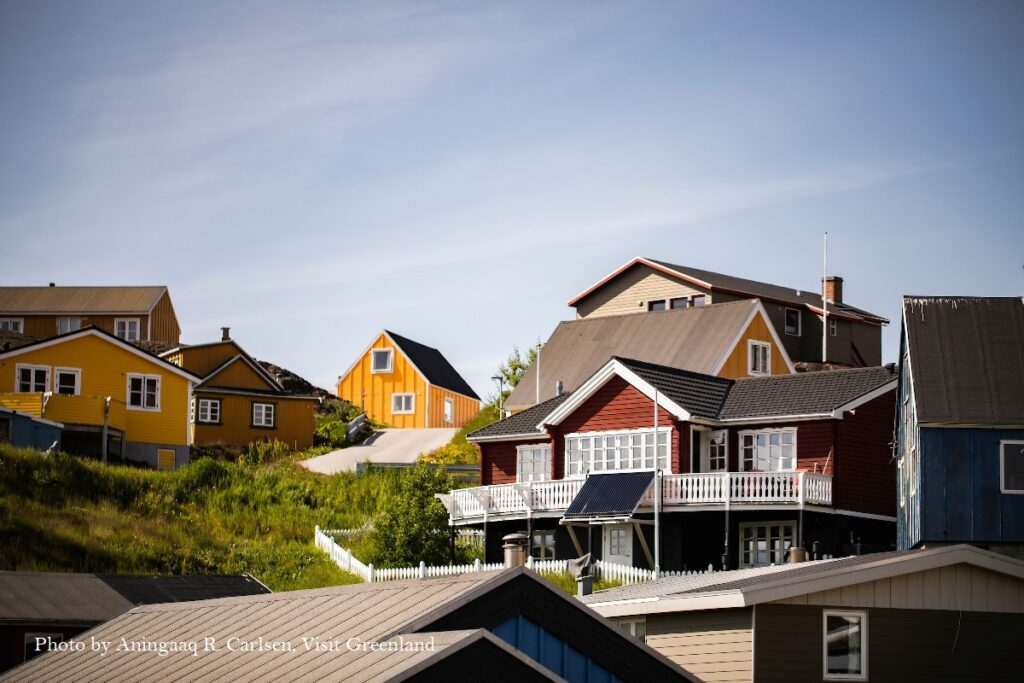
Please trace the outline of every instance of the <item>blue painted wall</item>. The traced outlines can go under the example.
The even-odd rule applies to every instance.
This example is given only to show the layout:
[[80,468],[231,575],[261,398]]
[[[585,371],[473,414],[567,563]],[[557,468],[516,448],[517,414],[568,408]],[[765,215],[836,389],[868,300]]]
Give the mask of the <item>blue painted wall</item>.
[[1000,439],[1024,439],[1024,429],[921,428],[919,432],[920,464],[920,542],[1024,542],[1024,495],[1000,493]]
[[621,683],[619,679],[571,646],[556,637],[531,620],[519,615],[492,630],[495,635],[538,662],[546,668],[573,683]]
[[10,420],[10,440],[11,444],[18,447],[35,448],[41,450],[46,450],[56,441],[58,450],[60,449],[61,429],[52,425],[36,421],[29,416],[25,414],[4,412],[0,414],[0,419]]

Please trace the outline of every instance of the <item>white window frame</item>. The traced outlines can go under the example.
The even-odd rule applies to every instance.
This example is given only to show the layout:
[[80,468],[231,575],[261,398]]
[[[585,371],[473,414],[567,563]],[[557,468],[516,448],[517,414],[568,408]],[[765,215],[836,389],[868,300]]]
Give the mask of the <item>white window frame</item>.
[[[160,375],[156,375],[137,373],[128,373],[126,379],[126,408],[130,410],[150,412],[160,412],[161,408],[161,399],[162,379]],[[142,379],[142,405],[133,405],[131,401],[132,396],[131,383],[133,379]],[[151,380],[156,380],[156,406],[146,406],[147,382]]]
[[[547,481],[552,479],[552,450],[550,444],[537,443],[517,446],[516,473],[517,483],[524,483],[535,481]],[[527,478],[524,464],[528,458],[533,466],[538,459],[535,454],[539,450],[542,469],[540,473],[532,472]]]
[[[52,373],[50,366],[30,364],[16,364],[15,385],[15,393],[42,393],[50,391]],[[26,391],[22,390],[20,377],[22,369],[27,369],[32,371],[32,377],[30,383],[30,390]],[[45,372],[45,378],[40,389],[35,388],[40,385],[38,385],[35,378],[35,372],[41,370]]]
[[[771,343],[757,340],[748,340],[748,362],[747,367],[748,375],[756,376],[767,375],[771,375]],[[759,370],[755,368],[754,362],[756,350],[765,349],[764,358],[764,368]]]
[[[385,374],[392,373],[394,365],[394,348],[384,348],[382,349],[371,349],[371,374]],[[376,359],[378,354],[386,354],[387,358],[387,364],[386,368],[377,369]]]
[[[0,317],[0,331],[15,332],[13,333],[24,334],[24,318],[14,317]],[[13,329],[16,323],[17,329]]]
[[[855,681],[868,681],[869,661],[869,637],[868,612],[864,610],[849,610],[827,609],[823,611],[822,624],[822,672],[824,680]],[[861,673],[857,674],[828,673],[828,616],[845,617],[857,617],[860,621],[861,667]]]
[[[584,477],[590,472],[605,472],[651,471],[660,467],[666,475],[672,473],[672,431],[670,427],[661,427],[657,430],[659,443],[655,449],[653,428],[572,433],[565,435],[564,471],[566,478]],[[624,447],[628,452],[629,466],[624,467],[620,466],[623,462],[621,451]],[[589,439],[589,447],[583,448],[582,443],[583,439]],[[632,463],[638,457],[641,465],[633,468]],[[595,459],[596,451],[601,451],[603,457],[599,460]],[[607,439],[615,438],[614,444],[609,449]],[[578,463],[572,457],[577,452],[581,453]],[[615,450],[611,459],[607,454],[607,450]],[[595,439],[602,439],[601,445],[597,447]],[[625,438],[627,443],[621,444],[619,438]],[[636,447],[640,449],[639,453],[633,452]],[[574,449],[574,443],[578,439],[579,443]],[[648,444],[647,436],[651,437]],[[639,443],[634,442],[639,437]],[[648,455],[648,448],[652,449]]]
[[[115,336],[126,341],[137,341],[141,340],[141,320],[137,317],[131,318],[114,318],[114,332]],[[121,336],[119,333],[118,327],[121,323],[125,323],[125,336]],[[130,323],[134,323],[135,329],[135,336],[133,337],[128,335],[130,327]]]
[[[802,311],[799,309],[788,307],[784,307],[784,330],[785,334],[793,336],[802,336]],[[796,313],[796,324],[795,331],[791,332],[786,318],[790,312]]]
[[272,403],[260,402],[253,402],[252,407],[252,426],[262,428],[276,428],[276,405]]
[[[217,424],[221,423],[221,399],[215,399],[199,398],[197,402],[196,412],[194,421],[199,424]],[[204,407],[206,408],[206,418],[203,417]]]
[[[82,327],[81,322],[81,317],[77,316],[61,316],[56,318],[57,334],[65,334],[79,330]],[[69,329],[61,331],[62,321],[67,321]],[[74,327],[70,326],[74,323]]]
[[[787,427],[776,429],[742,430],[737,433],[738,441],[739,471],[790,472],[797,470],[798,465],[798,458],[797,427]],[[771,437],[773,433],[784,434],[792,434],[792,467],[783,469],[748,470],[745,463],[745,436],[754,436],[754,462],[758,461],[757,452],[760,447],[757,443],[757,435],[766,435],[768,454],[768,462],[770,466],[772,457],[771,450]],[[783,447],[780,436],[779,450]]]
[[[556,531],[553,529],[534,529],[532,533],[531,544],[531,556],[535,559],[541,561],[552,560],[556,559]],[[538,536],[545,537],[550,537],[550,544],[536,542]]]
[[454,423],[454,399],[445,397],[444,399],[443,410],[443,416],[444,422],[451,424]]
[[[741,523],[738,530],[739,536],[738,558],[740,569],[747,568],[780,565],[784,563],[784,559],[787,548],[782,548],[779,557],[774,558],[778,561],[772,561],[771,556],[774,551],[770,545],[772,539],[770,531],[766,531],[765,538],[770,543],[766,551],[769,555],[769,562],[765,564],[744,561],[745,549],[745,530],[754,529],[754,537],[755,545],[758,538],[757,529],[762,527],[767,529],[774,526],[780,527],[780,543],[788,538],[792,539],[789,548],[795,547],[797,542],[797,523],[792,520],[778,520],[774,521],[762,521],[746,523]],[[757,552],[756,547],[751,554],[752,558],[756,560]],[[790,527],[790,533],[786,535],[785,528]]]
[[836,318],[828,318],[828,324],[829,336],[833,337],[837,336],[838,332],[838,327]]
[[645,615],[644,617],[634,617],[616,620],[617,625],[625,632],[629,635],[643,642],[647,643],[647,630],[646,632],[647,621]]
[[[391,403],[391,413],[394,415],[404,415],[415,414],[416,394],[414,393],[393,393]],[[409,399],[409,405],[408,409],[396,405],[397,400],[407,398]]]
[[71,374],[75,377],[73,396],[77,396],[81,394],[81,369],[68,367],[55,367],[53,370],[53,386],[52,390],[54,394],[63,395],[68,395],[59,393],[59,376],[62,374]]
[[[708,433],[707,450],[707,472],[719,472],[728,471],[729,466],[728,449],[728,429],[715,430]],[[714,467],[714,462],[716,457],[713,453],[714,448],[721,448],[724,452],[720,455],[723,459],[723,466],[719,468]],[[724,437],[722,444],[715,444],[714,439],[720,435]]]
[[1024,489],[1007,489],[1005,482],[1005,457],[1004,445],[1017,445],[1021,446],[1022,455],[1024,452],[1024,440],[1015,440],[1009,439],[1007,440],[1001,440],[999,443],[1000,482],[1000,489],[1001,493],[1011,495],[1024,495]]

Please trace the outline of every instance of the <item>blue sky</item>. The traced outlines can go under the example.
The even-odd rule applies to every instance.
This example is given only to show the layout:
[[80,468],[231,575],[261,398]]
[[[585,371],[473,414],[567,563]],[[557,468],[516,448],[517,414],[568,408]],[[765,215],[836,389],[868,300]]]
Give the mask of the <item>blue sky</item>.
[[[566,300],[635,255],[645,256],[805,289],[818,287],[822,231],[830,232],[830,270],[845,277],[846,301],[898,321],[902,293],[1020,295],[1024,286],[1024,4],[1011,2],[794,3],[790,2],[369,3],[311,2],[14,2],[0,2],[0,283],[18,284],[168,284],[188,342],[210,341],[224,324],[252,354],[286,366],[328,389],[382,327],[440,348],[482,395],[495,391],[488,377],[511,349],[547,337],[558,321],[572,316]],[[884,356],[894,361],[899,325],[885,329]]]

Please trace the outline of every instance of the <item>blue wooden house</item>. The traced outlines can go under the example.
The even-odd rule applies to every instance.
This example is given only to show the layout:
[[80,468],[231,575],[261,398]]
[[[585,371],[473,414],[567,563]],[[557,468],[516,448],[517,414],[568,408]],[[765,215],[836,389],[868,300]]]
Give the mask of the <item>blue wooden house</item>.
[[899,393],[894,447],[898,468],[898,548],[903,549],[939,544],[965,542],[1011,552],[1024,551],[1024,302],[1021,297],[908,297],[904,297],[900,353]]
[[49,420],[38,418],[29,414],[8,409],[0,406],[0,443],[8,443],[17,447],[34,448],[40,450],[60,450],[63,425]]

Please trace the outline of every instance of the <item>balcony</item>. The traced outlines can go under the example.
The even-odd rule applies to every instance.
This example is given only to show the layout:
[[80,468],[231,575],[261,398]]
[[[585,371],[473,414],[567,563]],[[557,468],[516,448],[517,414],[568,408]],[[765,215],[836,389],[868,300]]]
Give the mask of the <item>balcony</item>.
[[[790,472],[722,472],[694,474],[666,474],[662,480],[663,505],[666,511],[677,511],[689,508],[713,509],[730,505],[793,505],[797,507],[808,505],[830,506],[832,499],[832,476],[824,474],[794,471]],[[442,499],[448,509],[451,524],[455,525],[529,517],[539,513],[563,512],[583,485],[584,478],[558,480],[485,486],[454,490]],[[641,505],[653,510],[653,500],[650,493]]]
[[[34,392],[36,393],[0,393],[0,406],[37,417],[70,425],[84,425],[102,427],[107,399],[102,397],[76,395],[72,396],[48,393]],[[110,428],[124,431],[126,426],[126,409],[124,401],[110,399],[106,422]]]

